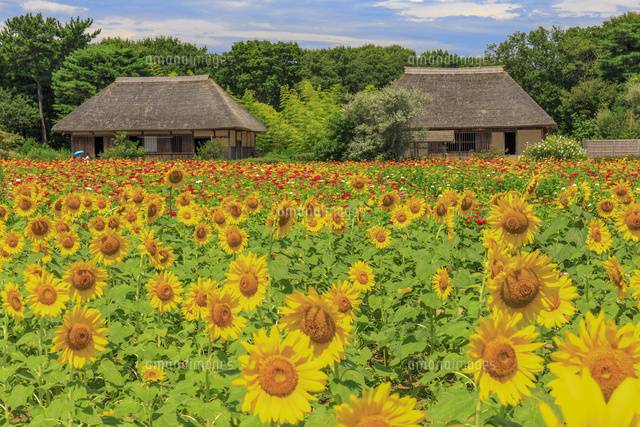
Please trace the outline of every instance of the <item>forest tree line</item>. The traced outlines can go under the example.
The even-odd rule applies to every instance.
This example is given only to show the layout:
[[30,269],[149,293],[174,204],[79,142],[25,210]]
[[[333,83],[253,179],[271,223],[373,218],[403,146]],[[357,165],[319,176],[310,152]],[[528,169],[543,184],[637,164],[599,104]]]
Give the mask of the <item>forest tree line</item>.
[[[55,122],[120,76],[158,76],[208,74],[265,123],[270,131],[258,139],[259,147],[263,152],[304,153],[310,158],[341,158],[351,149],[362,152],[363,148],[346,147],[350,118],[363,116],[357,109],[379,108],[384,115],[384,102],[390,102],[402,111],[410,102],[401,102],[391,94],[379,91],[401,76],[405,66],[472,66],[480,64],[441,50],[425,52],[417,57],[415,51],[399,46],[373,46],[306,49],[293,42],[247,41],[237,42],[225,53],[211,53],[205,48],[168,36],[140,40],[106,39],[96,41],[100,30],[92,30],[92,20],[77,18],[64,22],[38,14],[28,14],[7,19],[0,33],[0,129],[57,146],[65,144],[64,138],[49,133]],[[577,138],[640,138],[640,13],[629,13],[605,21],[601,26],[566,28],[538,28],[529,32],[516,32],[499,44],[487,46],[481,65],[503,65],[510,74],[558,123],[560,133]]]

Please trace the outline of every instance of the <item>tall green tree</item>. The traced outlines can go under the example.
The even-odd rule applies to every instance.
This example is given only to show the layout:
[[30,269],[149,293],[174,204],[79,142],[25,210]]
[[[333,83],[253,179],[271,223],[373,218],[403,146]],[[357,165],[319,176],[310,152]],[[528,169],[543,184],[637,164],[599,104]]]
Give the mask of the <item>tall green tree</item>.
[[220,86],[228,89],[234,94],[240,96],[250,89],[258,100],[276,107],[280,104],[280,87],[292,87],[301,81],[301,64],[303,52],[297,43],[261,41],[254,40],[235,43],[230,50],[222,55],[221,64],[212,70]]
[[0,32],[0,53],[7,67],[7,76],[14,81],[25,81],[30,83],[35,90],[35,95],[38,105],[42,137],[43,142],[47,142],[47,123],[46,110],[51,106],[45,105],[46,94],[50,89],[52,74],[59,66],[67,55],[76,49],[86,46],[90,41],[98,35],[99,31],[88,31],[93,21],[89,19],[74,18],[65,24],[54,18],[49,17],[45,18],[42,14],[27,14],[8,19]]
[[14,133],[24,135],[30,130],[37,127],[39,118],[38,109],[36,103],[31,99],[21,94],[16,94],[0,88],[0,129]]

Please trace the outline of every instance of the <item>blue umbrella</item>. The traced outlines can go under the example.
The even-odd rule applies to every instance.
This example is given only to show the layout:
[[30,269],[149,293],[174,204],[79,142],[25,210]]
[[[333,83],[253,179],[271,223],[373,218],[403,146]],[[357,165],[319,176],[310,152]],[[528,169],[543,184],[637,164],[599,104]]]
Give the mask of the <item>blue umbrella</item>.
[[73,153],[73,157],[76,158],[83,156],[85,153],[85,151],[83,150],[79,150]]

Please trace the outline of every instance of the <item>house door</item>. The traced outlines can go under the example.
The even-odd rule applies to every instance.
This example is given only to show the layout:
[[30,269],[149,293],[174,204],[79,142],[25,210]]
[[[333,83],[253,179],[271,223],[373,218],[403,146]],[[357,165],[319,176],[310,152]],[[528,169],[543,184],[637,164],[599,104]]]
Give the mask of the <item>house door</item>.
[[515,155],[516,153],[516,133],[514,132],[505,132],[505,153],[508,155]]
[[94,158],[98,158],[104,151],[104,137],[100,136],[96,136],[95,138],[94,136]]
[[235,158],[237,159],[241,159],[243,158],[242,153],[242,141],[237,139],[235,149],[236,154]]

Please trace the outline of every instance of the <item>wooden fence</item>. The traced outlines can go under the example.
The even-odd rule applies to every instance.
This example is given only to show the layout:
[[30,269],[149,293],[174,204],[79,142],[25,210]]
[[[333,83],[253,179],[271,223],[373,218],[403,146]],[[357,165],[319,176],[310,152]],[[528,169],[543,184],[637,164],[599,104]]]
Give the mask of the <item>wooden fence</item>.
[[636,156],[640,156],[640,140],[585,140],[582,144],[583,148],[586,150],[589,157],[613,157]]

